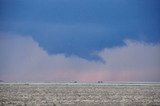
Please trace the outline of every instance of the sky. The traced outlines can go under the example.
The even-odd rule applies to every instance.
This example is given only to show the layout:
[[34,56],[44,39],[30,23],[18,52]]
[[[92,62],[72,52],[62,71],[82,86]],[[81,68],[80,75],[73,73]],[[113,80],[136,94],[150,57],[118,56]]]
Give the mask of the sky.
[[11,81],[72,81],[87,82],[108,81],[136,81],[141,82],[145,81],[154,82],[160,81],[160,5],[160,0],[0,0],[0,80]]

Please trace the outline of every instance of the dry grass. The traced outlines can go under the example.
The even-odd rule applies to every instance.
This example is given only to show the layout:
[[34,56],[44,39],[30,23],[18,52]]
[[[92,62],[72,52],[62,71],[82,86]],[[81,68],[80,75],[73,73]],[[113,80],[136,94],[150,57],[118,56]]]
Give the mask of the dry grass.
[[29,83],[31,84],[0,84],[0,106],[76,106],[104,106],[108,105],[110,106],[114,105],[117,106],[121,105],[125,106],[125,105],[129,106],[136,105],[142,106],[140,105],[149,105],[147,106],[155,105],[160,106],[160,86],[158,83],[157,85],[153,84],[141,85],[127,85],[123,84],[119,85],[115,85],[95,84],[68,84],[64,83],[60,84],[53,83],[43,84],[33,84]]

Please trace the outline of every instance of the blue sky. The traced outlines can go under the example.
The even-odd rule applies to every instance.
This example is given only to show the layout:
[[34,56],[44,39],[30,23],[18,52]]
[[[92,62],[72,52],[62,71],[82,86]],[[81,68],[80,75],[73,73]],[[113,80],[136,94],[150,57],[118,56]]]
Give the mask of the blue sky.
[[[4,35],[10,38],[19,36],[26,37],[32,37],[33,41],[38,43],[38,46],[44,50],[49,56],[63,54],[67,59],[74,56],[79,58],[84,59],[89,62],[96,61],[94,62],[104,61],[103,57],[96,54],[106,49],[106,48],[111,49],[118,47],[122,47],[127,46],[125,41],[129,39],[136,42],[142,42],[148,44],[155,45],[160,43],[160,0],[0,0],[0,31],[1,33],[0,38],[3,39]],[[1,52],[5,48],[0,48],[2,49]]]

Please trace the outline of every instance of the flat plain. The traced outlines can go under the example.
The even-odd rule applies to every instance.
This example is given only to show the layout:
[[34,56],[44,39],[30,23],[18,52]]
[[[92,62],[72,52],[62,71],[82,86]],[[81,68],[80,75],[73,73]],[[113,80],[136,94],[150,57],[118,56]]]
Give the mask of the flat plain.
[[0,106],[160,106],[160,84],[158,83],[131,83],[133,84],[125,83],[113,83],[115,84],[107,83],[1,83],[0,86]]

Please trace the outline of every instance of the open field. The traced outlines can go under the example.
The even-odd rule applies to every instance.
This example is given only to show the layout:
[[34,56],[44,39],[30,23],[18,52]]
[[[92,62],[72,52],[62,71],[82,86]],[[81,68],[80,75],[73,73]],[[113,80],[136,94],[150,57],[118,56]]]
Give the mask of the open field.
[[133,106],[137,105],[140,106],[142,105],[147,106],[151,106],[153,105],[160,106],[160,84],[155,83],[151,83],[139,84],[141,83],[133,84],[124,84],[126,83],[118,84],[113,84],[99,83],[101,84],[95,83],[90,83],[92,84],[86,83],[87,84],[81,83],[1,83],[0,86],[0,106],[118,106]]

